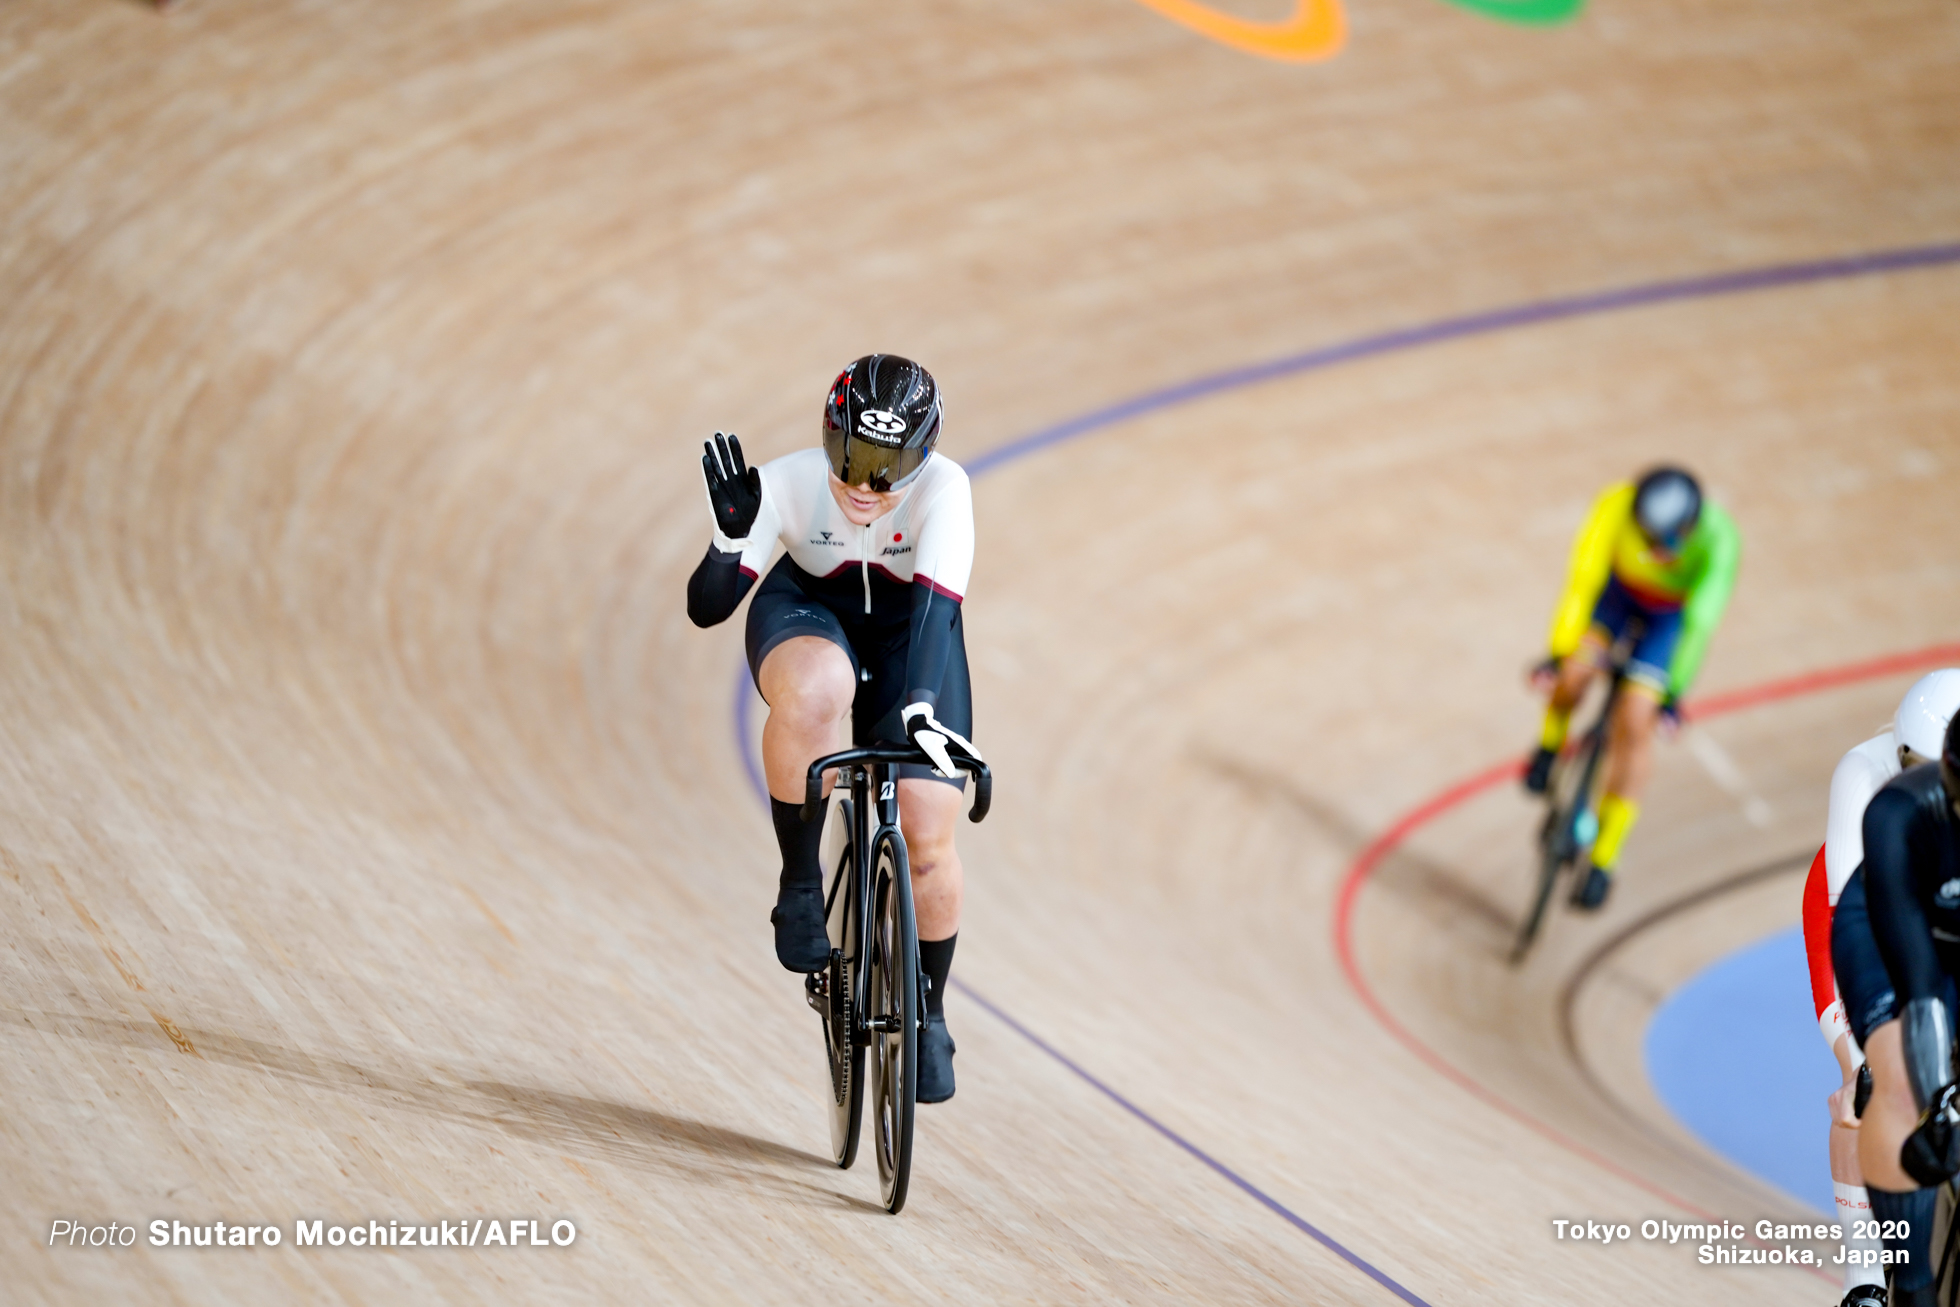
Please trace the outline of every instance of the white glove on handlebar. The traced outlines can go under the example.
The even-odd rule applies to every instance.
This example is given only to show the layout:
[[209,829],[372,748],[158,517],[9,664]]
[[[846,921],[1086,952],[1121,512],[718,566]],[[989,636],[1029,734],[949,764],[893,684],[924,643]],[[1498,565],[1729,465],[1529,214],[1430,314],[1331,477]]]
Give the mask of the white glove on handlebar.
[[905,706],[901,712],[901,720],[909,740],[931,758],[937,774],[948,778],[962,774],[953,762],[956,757],[976,762],[984,761],[981,754],[971,742],[937,721],[931,705],[922,701]]

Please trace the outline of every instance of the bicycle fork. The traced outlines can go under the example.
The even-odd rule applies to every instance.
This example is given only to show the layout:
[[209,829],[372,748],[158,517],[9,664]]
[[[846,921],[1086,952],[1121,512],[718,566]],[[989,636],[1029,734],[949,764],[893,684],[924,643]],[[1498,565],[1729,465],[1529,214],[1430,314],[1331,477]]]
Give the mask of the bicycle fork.
[[[888,831],[901,829],[896,776],[886,769],[888,765],[853,767],[852,778],[853,797],[859,813],[875,811],[875,821],[866,823],[871,829],[856,860],[860,904],[859,957],[867,961],[862,974],[869,975],[869,960],[874,943],[876,923],[883,915],[876,898],[876,851]],[[869,1016],[870,986],[866,984],[854,996],[853,1039],[859,1046],[869,1046],[877,1035],[899,1033],[901,1019],[896,1011],[884,1017]],[[916,1008],[922,1025],[925,1010],[926,982],[922,968],[914,968],[920,986]],[[874,784],[877,790],[875,808],[865,805]],[[886,892],[898,894],[898,886],[892,885]]]
[[[850,769],[850,785],[859,829],[852,832],[852,873],[857,907],[855,926],[857,975],[869,980],[873,950],[880,946],[876,939],[879,911],[875,881],[876,851],[886,831],[900,825],[896,781],[883,767],[859,764]],[[870,1012],[871,996],[869,983],[854,986],[849,1017],[852,1044],[868,1048],[878,1035],[898,1032],[897,1017],[871,1017]],[[874,804],[871,793],[874,785],[878,791]]]

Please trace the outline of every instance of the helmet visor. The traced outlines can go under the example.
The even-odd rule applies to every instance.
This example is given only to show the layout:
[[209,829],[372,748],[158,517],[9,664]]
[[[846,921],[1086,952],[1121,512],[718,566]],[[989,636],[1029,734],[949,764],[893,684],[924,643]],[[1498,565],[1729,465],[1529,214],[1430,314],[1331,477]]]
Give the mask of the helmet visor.
[[866,485],[880,493],[903,487],[915,478],[929,456],[929,451],[894,443],[884,443],[874,437],[831,427],[824,432],[824,447],[831,470],[846,486]]
[[1634,508],[1634,516],[1642,532],[1653,545],[1671,551],[1677,551],[1697,523],[1700,511],[1700,495],[1693,483],[1684,475],[1662,473],[1648,479],[1639,487]]

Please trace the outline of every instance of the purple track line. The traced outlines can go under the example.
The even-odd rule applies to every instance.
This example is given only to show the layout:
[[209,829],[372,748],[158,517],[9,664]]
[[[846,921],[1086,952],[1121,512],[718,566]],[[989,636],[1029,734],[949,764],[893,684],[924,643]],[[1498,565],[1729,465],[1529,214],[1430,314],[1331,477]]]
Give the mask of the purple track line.
[[1402,1285],[1142,1109],[962,981],[953,978],[951,985],[1086,1083],[1293,1226],[1308,1235],[1413,1307],[1430,1306]]
[[[1903,271],[1960,264],[1960,243],[1945,243],[1720,273],[1532,302],[1379,333],[1285,357],[1198,377],[1083,414],[988,450],[964,465],[970,476],[977,476],[1048,448],[1143,415],[1213,395],[1361,359],[1501,330],[1658,304]],[[1147,1113],[962,982],[953,984],[996,1018],[1111,1100],[1282,1218],[1415,1307],[1429,1307],[1400,1284]],[[759,761],[749,743],[753,716],[745,662],[737,675],[734,717],[737,749],[754,792],[766,803],[768,794]]]
[[1960,263],[1960,242],[1721,273],[1528,303],[1396,329],[1276,359],[1195,378],[1084,414],[991,449],[964,465],[972,477],[1038,451],[1145,414],[1220,393],[1383,354],[1519,327],[1676,301],[1717,297],[1736,293]]

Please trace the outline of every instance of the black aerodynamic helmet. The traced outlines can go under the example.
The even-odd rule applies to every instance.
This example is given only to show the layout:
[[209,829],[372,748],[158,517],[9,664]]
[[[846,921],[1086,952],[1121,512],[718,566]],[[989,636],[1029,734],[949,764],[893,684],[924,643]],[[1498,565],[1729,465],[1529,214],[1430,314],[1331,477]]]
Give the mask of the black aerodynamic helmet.
[[1950,804],[1960,807],[1960,713],[1956,713],[1949,722],[1944,738],[1940,761],[1941,778]]
[[832,472],[847,485],[868,485],[880,493],[903,486],[912,480],[930,457],[940,432],[942,410],[939,392],[931,374],[915,362],[895,355],[871,353],[849,364],[833,383],[823,410],[823,444]]
[[1648,472],[1638,480],[1634,501],[1634,517],[1640,529],[1653,545],[1669,550],[1677,550],[1698,523],[1702,506],[1702,497],[1699,485],[1689,473],[1677,467],[1662,466]]

